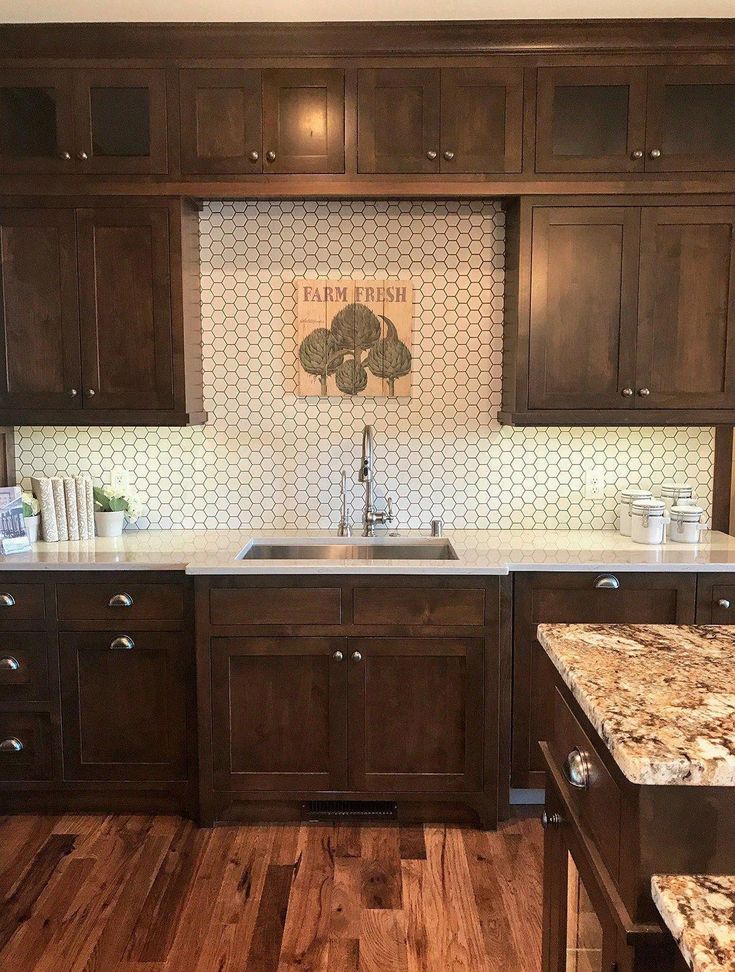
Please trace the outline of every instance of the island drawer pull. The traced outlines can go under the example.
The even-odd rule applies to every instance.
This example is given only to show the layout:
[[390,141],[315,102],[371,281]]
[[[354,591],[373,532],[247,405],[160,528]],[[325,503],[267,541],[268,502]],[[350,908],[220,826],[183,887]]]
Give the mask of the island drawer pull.
[[0,670],[11,671],[18,671],[21,667],[20,663],[16,657],[10,655],[6,656],[0,657]]
[[564,774],[568,782],[576,789],[587,789],[590,782],[590,765],[587,755],[576,746],[569,754],[566,759],[563,766]]
[[109,601],[109,607],[114,608],[128,608],[133,606],[133,599],[131,595],[124,592],[113,595]]
[[135,648],[135,644],[132,638],[125,636],[115,637],[109,646],[113,650],[130,650]]
[[726,610],[730,608],[731,604],[730,600],[725,598],[721,598],[717,601],[717,605],[721,608]]
[[620,589],[620,581],[614,574],[602,574],[595,578],[592,586],[597,589]]
[[20,753],[24,748],[24,746],[20,739],[16,737],[10,737],[0,741],[0,753]]
[[542,814],[541,822],[544,829],[554,826],[559,826],[563,823],[563,819],[560,813],[556,812],[549,813],[545,809]]
[[15,599],[13,595],[9,593],[0,593],[0,606],[7,607],[13,607],[16,603]]

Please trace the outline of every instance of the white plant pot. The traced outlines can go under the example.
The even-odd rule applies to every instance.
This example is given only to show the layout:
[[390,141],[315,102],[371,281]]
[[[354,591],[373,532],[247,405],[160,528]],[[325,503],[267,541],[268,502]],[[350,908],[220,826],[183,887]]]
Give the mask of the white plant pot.
[[38,538],[40,521],[40,515],[36,515],[29,517],[24,517],[25,526],[29,541],[32,543],[38,542]]
[[125,521],[125,515],[124,511],[118,511],[114,512],[95,512],[95,521],[96,535],[100,537],[118,537],[122,535]]

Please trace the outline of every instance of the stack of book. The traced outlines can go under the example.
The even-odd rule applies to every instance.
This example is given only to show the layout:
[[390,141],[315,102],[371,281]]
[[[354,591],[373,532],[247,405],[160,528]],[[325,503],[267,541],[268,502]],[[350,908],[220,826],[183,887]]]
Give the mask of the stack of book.
[[70,477],[32,478],[32,489],[40,505],[42,539],[49,542],[93,539],[95,535],[93,487],[91,477]]

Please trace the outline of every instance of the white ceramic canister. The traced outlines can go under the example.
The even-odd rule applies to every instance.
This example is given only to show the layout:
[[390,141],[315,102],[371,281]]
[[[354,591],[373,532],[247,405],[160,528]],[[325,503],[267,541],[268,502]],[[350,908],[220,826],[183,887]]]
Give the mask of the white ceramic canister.
[[694,499],[694,494],[693,487],[689,484],[684,482],[666,481],[661,485],[661,499],[664,503],[668,512],[676,505],[682,505],[687,502],[692,502]]
[[619,503],[618,507],[619,523],[619,531],[621,535],[627,536],[631,536],[631,521],[630,514],[632,501],[639,499],[652,499],[654,494],[649,490],[645,490],[628,488],[623,490],[619,494]]
[[672,508],[670,512],[669,537],[672,542],[697,544],[705,527],[703,521],[704,512],[703,508],[695,505],[677,505]]
[[633,501],[631,505],[631,537],[634,542],[645,544],[662,544],[666,538],[666,527],[668,520],[664,501],[654,499],[642,499]]

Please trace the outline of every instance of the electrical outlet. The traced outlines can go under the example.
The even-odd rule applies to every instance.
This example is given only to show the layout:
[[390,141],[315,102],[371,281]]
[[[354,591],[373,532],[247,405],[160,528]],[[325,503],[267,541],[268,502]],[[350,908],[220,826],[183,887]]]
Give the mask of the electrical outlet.
[[585,472],[584,498],[590,500],[599,500],[604,498],[605,492],[605,472],[603,467],[596,466],[588,468]]

